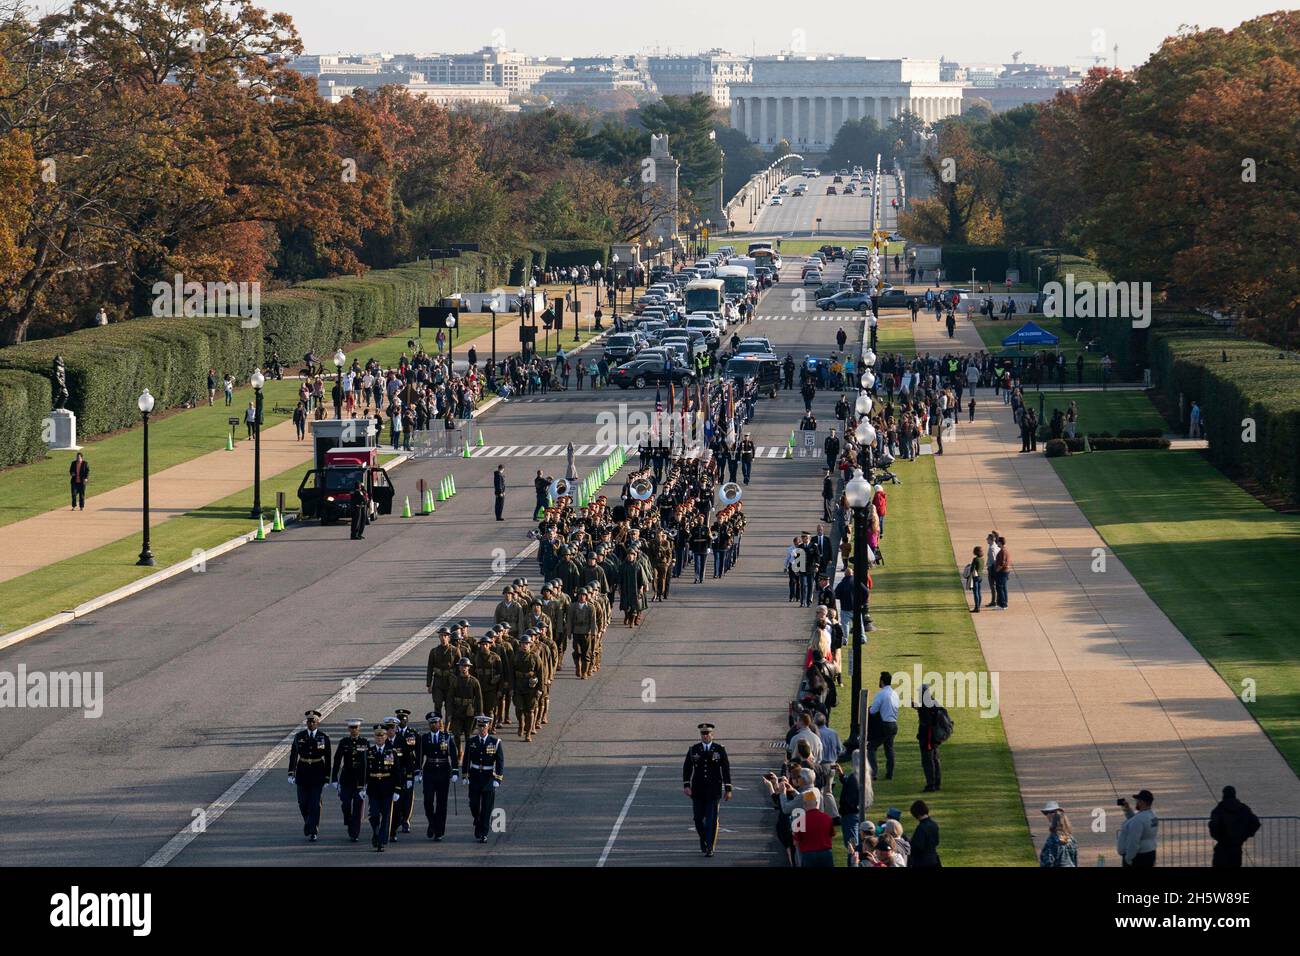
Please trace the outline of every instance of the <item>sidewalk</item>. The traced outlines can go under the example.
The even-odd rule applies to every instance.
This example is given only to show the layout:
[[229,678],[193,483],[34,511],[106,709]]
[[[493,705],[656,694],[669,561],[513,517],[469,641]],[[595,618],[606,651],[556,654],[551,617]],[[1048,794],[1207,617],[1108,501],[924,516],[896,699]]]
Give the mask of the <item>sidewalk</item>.
[[[85,510],[74,512],[65,507],[9,524],[5,530],[6,547],[0,561],[1,582],[95,549],[142,530],[142,480],[87,498]],[[253,443],[245,441],[236,445],[234,451],[218,450],[150,475],[150,526],[156,526],[177,515],[184,514],[248,489],[248,507],[252,507]],[[292,420],[261,431],[261,474],[265,478],[309,462],[312,456],[310,437],[299,443]],[[518,350],[517,319],[498,325],[498,356]],[[480,362],[485,361],[491,349],[491,333],[457,345],[457,353],[465,354],[472,344],[479,353]],[[274,501],[264,501],[264,507],[274,508]]]
[[[1300,814],[1300,782],[1231,689],[1155,605],[1077,507],[1050,462],[1041,454],[1019,454],[1018,431],[1008,410],[983,389],[977,422],[958,424],[958,437],[935,459],[957,571],[992,528],[1006,537],[1014,558],[1008,610],[984,611],[974,619],[987,663],[1000,677],[1001,711],[1020,782],[1026,815],[1038,841],[1044,836],[1039,810],[1048,799],[1058,799],[1074,819],[1081,866],[1094,864],[1100,854],[1115,865],[1114,834],[1124,818],[1114,801],[1145,787],[1155,793],[1157,815],[1207,817],[1225,784],[1238,785],[1258,814]],[[982,348],[976,330],[963,318],[950,340],[942,323],[919,321],[914,327],[918,352],[973,351]],[[1090,826],[1099,810],[1106,814],[1106,832],[1096,834]],[[1105,573],[1093,573],[1094,549],[1106,555]]]

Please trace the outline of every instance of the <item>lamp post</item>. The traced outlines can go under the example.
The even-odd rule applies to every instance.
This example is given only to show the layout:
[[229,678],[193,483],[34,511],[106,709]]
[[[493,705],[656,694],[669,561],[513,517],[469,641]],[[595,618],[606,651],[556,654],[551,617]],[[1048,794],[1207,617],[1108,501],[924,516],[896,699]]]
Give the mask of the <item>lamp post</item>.
[[142,415],[143,429],[143,491],[142,504],[143,524],[142,547],[137,563],[138,566],[155,566],[155,560],[150,545],[149,462],[149,444],[148,431],[149,415],[155,405],[155,400],[146,387],[138,398],[137,405]]
[[250,378],[250,383],[255,390],[255,413],[253,425],[254,447],[254,496],[251,517],[256,518],[261,517],[262,509],[260,495],[260,428],[262,420],[263,397],[262,390],[265,383],[265,378],[260,369],[255,369]]
[[607,279],[608,284],[613,293],[613,308],[614,316],[617,317],[618,311],[618,273],[617,269],[620,258],[617,253],[613,253],[611,259],[610,273]]
[[577,280],[577,271],[575,267],[573,271],[573,319],[574,331],[573,340],[575,343],[579,341],[579,332],[578,328],[580,312],[579,296],[579,292]]
[[862,660],[865,642],[863,625],[864,613],[862,594],[867,572],[866,561],[867,512],[871,499],[871,485],[863,476],[861,469],[855,469],[853,478],[846,484],[844,495],[853,516],[853,572],[854,582],[852,632],[853,652],[851,684],[851,721],[849,738],[845,747],[850,752],[861,748],[863,740],[861,707],[862,685]]
[[[346,361],[346,356],[340,347],[333,356],[333,360],[336,367],[336,386],[339,391],[338,417],[341,418],[342,403],[344,397],[342,387],[342,370]],[[260,407],[258,410],[260,420]]]
[[604,277],[603,272],[603,265],[599,259],[594,263],[593,270],[595,278],[593,318],[592,332],[595,333],[595,313],[601,309],[601,295],[607,283],[603,281]]

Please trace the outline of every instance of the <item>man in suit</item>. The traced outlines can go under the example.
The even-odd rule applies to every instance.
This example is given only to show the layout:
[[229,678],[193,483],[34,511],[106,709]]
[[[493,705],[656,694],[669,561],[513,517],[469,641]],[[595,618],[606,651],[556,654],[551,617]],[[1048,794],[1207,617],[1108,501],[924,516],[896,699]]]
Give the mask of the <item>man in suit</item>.
[[800,575],[800,586],[801,606],[812,607],[812,594],[814,579],[820,560],[820,553],[812,540],[812,536],[807,533],[803,533],[800,547],[805,553],[805,560],[803,570]]
[[495,516],[497,521],[504,521],[503,512],[505,501],[505,493],[506,489],[504,464],[500,464],[497,468],[493,475],[493,480],[495,503]]
[[910,813],[918,822],[910,840],[911,850],[908,860],[908,868],[937,868],[942,866],[938,850],[940,840],[938,824],[929,816],[929,809],[925,802],[918,799],[911,806]]
[[90,469],[81,452],[78,452],[69,469],[72,505],[72,510],[84,510],[85,491]]
[[702,723],[698,725],[701,741],[688,749],[683,768],[683,791],[693,802],[694,824],[699,837],[701,852],[707,857],[713,857],[719,823],[720,803],[733,797],[729,763],[725,748],[713,741],[714,724]]
[[288,782],[296,787],[299,807],[304,822],[303,833],[312,843],[318,839],[322,792],[331,772],[331,751],[329,737],[318,727],[321,715],[317,710],[309,710],[304,714],[306,728],[297,732],[294,738],[289,756]]
[[834,428],[830,432],[824,443],[824,450],[826,458],[826,467],[828,471],[834,468],[835,463],[838,457],[841,445]]
[[824,472],[822,489],[823,511],[823,521],[828,521],[832,520],[832,507],[834,499],[834,485],[832,473],[832,469],[829,465]]
[[820,574],[826,572],[831,563],[834,556],[833,546],[830,537],[826,534],[822,525],[818,524],[812,541],[816,554],[817,561],[816,572]]

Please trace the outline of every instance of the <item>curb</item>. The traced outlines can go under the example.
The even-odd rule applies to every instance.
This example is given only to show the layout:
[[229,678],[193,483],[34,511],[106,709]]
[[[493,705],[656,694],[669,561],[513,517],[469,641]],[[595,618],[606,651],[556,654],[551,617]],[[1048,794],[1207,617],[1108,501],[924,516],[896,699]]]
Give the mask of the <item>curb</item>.
[[[125,599],[192,569],[199,563],[222,556],[256,539],[256,531],[250,531],[129,584],[87,601],[70,610],[63,611],[14,631],[0,634],[0,650],[13,646]],[[500,396],[495,396],[475,410],[473,421],[502,401]],[[402,452],[386,463],[385,468],[395,468],[412,459],[410,452]],[[609,334],[607,330],[582,343],[570,353],[580,351],[602,340]]]

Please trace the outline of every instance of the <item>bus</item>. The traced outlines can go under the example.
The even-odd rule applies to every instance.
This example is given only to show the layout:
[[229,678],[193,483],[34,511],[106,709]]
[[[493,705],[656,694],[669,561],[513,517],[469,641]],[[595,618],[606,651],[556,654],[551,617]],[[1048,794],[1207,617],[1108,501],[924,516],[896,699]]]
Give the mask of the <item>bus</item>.
[[772,268],[774,275],[779,274],[782,264],[781,256],[769,245],[768,247],[751,250],[750,254],[756,261],[757,265],[765,265]]
[[712,312],[721,315],[725,298],[725,288],[723,280],[716,278],[690,281],[684,289],[684,301],[685,311],[688,315],[693,312]]
[[748,292],[750,275],[750,271],[743,266],[728,264],[717,269],[714,277],[724,283],[724,294],[729,295],[736,295],[743,296]]
[[772,250],[775,244],[770,240],[761,240],[752,242],[748,246],[748,255],[753,256],[758,250]]

